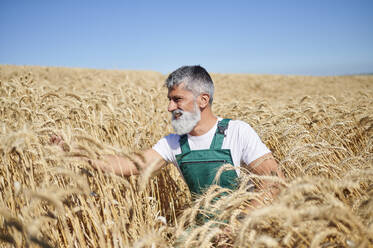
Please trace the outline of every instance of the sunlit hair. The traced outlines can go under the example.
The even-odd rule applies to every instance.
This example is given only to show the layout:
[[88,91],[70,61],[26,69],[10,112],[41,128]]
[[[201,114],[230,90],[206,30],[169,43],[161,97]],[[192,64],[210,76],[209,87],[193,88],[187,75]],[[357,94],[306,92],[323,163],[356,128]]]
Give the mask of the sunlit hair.
[[178,85],[184,82],[185,89],[189,90],[196,96],[197,96],[203,93],[209,94],[210,98],[209,103],[211,105],[213,101],[214,87],[213,81],[207,71],[202,67],[198,65],[193,66],[183,66],[179,68],[170,74],[166,80],[166,87],[171,90],[173,87]]

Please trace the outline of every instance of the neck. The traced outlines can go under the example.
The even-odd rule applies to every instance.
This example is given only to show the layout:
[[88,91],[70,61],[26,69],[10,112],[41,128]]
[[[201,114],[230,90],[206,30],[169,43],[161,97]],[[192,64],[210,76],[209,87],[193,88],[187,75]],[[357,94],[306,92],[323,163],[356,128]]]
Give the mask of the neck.
[[207,108],[202,111],[201,112],[201,119],[194,128],[189,134],[193,136],[198,136],[202,135],[206,133],[216,124],[217,118],[212,112],[210,108]]

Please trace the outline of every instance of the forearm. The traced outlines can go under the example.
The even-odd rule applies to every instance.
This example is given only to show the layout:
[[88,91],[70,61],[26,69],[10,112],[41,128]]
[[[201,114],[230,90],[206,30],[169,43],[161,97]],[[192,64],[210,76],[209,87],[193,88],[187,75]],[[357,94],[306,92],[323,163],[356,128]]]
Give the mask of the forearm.
[[146,169],[152,173],[160,169],[165,162],[159,153],[152,149],[145,150],[141,153],[135,153],[132,157],[127,157],[115,155],[104,155],[99,159],[89,159],[96,156],[88,151],[89,150],[84,147],[79,146],[72,149],[66,144],[61,136],[56,135],[52,135],[50,139],[50,143],[60,146],[63,151],[68,152],[69,156],[75,157],[79,157],[84,160],[88,162],[93,168],[101,170],[105,172],[110,172],[120,176],[126,176],[137,175],[141,172]]
[[[264,193],[261,200],[265,200],[267,198],[275,198],[280,191],[280,181],[285,179],[283,173],[271,154],[267,154],[253,163],[250,168],[251,172],[259,176],[257,185],[259,190]],[[261,179],[260,176],[265,176]]]
[[283,180],[284,178],[283,174],[279,168],[273,168],[267,173],[268,172],[263,173],[262,171],[254,173],[260,176],[270,176],[273,178],[263,179],[259,179],[259,183],[258,187],[264,192],[265,192],[265,198],[274,198],[279,194],[280,190],[280,184],[278,178]]
[[[129,159],[125,157],[114,155],[103,155],[101,160],[95,159],[97,160],[88,160],[91,166],[97,169],[101,170],[105,172],[110,172],[120,176],[126,176],[137,175],[141,172],[140,171],[141,168],[137,168],[134,162]],[[139,164],[138,167],[140,166]]]
[[115,173],[117,175],[122,176],[126,176],[137,175],[145,171],[149,172],[154,176],[154,172],[158,171],[162,166],[165,162],[161,156],[153,149],[149,149],[141,153],[136,153],[129,157],[120,156],[114,155],[104,155],[102,159],[98,160],[91,160],[91,164],[94,168],[104,170],[102,171]]
[[[263,174],[263,171],[258,172],[258,171],[254,172],[252,172],[258,176],[254,179],[256,187],[256,192],[258,193],[255,197],[255,198],[250,201],[250,204],[249,209],[256,209],[270,202],[277,197],[277,196],[280,192],[280,186],[281,184],[278,179],[284,179],[283,175],[281,171],[277,171],[277,174],[275,174],[276,170],[273,170],[271,174],[270,172],[271,177],[267,179],[263,178],[269,176],[267,173]],[[279,178],[277,178],[273,176],[277,176]]]

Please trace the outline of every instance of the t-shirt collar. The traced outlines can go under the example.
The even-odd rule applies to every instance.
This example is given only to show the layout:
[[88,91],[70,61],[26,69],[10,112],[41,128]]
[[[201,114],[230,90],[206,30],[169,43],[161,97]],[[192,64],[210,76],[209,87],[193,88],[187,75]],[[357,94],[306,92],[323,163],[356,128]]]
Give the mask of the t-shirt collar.
[[219,117],[217,117],[217,120],[213,127],[207,132],[205,134],[198,136],[193,136],[188,133],[188,135],[187,133],[188,139],[196,140],[199,139],[205,139],[203,138],[208,137],[212,134],[210,133],[215,133],[217,127],[217,123],[223,119]]

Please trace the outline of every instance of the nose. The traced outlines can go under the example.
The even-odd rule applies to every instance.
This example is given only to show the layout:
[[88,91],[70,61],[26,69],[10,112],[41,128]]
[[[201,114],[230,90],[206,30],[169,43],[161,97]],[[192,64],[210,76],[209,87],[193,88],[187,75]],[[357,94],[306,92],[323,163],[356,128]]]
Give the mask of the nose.
[[172,100],[170,100],[168,106],[168,111],[171,112],[177,109],[177,104]]

